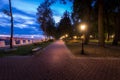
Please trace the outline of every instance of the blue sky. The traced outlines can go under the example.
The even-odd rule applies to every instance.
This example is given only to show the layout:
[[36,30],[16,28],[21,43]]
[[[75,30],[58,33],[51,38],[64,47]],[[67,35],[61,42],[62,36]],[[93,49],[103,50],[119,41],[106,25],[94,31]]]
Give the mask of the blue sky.
[[[24,37],[41,37],[43,33],[40,28],[38,23],[37,22],[36,17],[37,9],[41,2],[45,0],[11,0],[12,2],[13,13],[14,21],[14,36],[17,37],[19,36]],[[0,8],[0,35],[4,36],[5,35],[9,35],[10,33],[10,17],[6,15],[1,11],[4,9],[5,9],[9,10],[8,1],[9,0],[0,0],[0,5],[1,3]],[[69,3],[65,4],[67,5],[60,4],[60,2],[56,2],[56,3],[51,6],[51,7],[53,11],[53,16],[57,24],[57,21],[58,23],[65,10],[71,11],[71,5],[73,4]]]

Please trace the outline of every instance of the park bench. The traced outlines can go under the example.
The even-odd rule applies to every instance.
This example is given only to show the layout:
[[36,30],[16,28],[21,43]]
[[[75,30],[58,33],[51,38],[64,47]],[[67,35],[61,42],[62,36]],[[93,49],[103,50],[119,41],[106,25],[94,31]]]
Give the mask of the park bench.
[[42,48],[40,47],[36,47],[38,48],[34,48],[33,47],[32,52],[36,52],[40,50]]
[[35,47],[37,48],[33,48],[32,51],[33,55],[36,55],[40,53],[42,49],[42,47]]

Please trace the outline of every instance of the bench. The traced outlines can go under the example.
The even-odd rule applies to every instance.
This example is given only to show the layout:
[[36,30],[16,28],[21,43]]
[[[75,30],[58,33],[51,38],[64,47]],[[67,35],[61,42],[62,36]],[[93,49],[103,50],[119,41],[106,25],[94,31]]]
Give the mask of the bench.
[[33,49],[32,48],[32,52],[36,52],[40,50],[41,48],[42,47],[38,47]]
[[41,52],[42,48],[43,47],[37,47],[32,49],[33,55],[37,55]]

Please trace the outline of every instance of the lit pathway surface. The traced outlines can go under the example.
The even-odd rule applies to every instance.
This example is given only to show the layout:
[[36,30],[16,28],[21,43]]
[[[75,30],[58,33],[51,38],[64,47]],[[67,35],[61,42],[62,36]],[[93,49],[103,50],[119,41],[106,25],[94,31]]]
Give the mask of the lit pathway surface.
[[72,56],[70,52],[66,47],[63,41],[56,41],[56,42],[50,45],[45,49],[43,53],[38,56],[24,56],[9,57],[1,58],[0,61],[0,80],[120,80],[120,59],[116,58],[108,58],[106,59],[102,58],[96,59],[98,58],[92,58],[86,57],[76,58]]

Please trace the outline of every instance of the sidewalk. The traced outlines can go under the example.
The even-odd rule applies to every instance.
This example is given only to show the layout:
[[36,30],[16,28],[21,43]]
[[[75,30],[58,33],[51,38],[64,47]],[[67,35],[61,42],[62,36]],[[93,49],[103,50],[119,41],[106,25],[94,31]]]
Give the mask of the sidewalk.
[[65,45],[63,41],[57,41],[55,42],[44,49],[43,53],[38,56],[20,56],[10,57],[0,58],[0,80],[120,80],[120,60],[119,58],[113,59],[108,58],[110,59],[103,58],[102,59],[83,57],[85,58],[77,58],[73,57],[71,53]]

